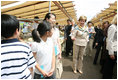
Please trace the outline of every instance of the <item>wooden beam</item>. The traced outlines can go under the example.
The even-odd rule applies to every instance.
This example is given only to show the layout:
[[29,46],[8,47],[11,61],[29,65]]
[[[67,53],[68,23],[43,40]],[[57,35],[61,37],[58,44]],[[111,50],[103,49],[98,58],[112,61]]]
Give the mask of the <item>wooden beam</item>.
[[19,1],[1,1],[1,7],[2,7],[6,5],[7,5],[18,2]]
[[71,18],[71,16],[70,16],[65,12],[67,11],[64,11],[62,7],[59,5],[57,1],[53,1],[53,2],[64,14],[69,18]]
[[1,12],[3,13],[15,10],[20,9],[26,7],[27,7],[38,4],[43,3],[48,1],[41,1],[33,4],[27,5],[25,5],[21,7],[16,8],[9,10]]
[[[115,16],[117,13],[115,13],[109,16],[104,17],[102,20]],[[99,19],[101,18],[98,19],[92,22],[96,23],[100,21]]]
[[[33,12],[39,10],[47,9],[49,7],[46,7],[42,8],[29,11],[19,13],[15,14],[11,14],[13,15],[17,15],[16,16],[20,14],[28,13],[29,12]],[[64,7],[67,8],[72,7],[74,6],[66,6],[68,7]],[[59,9],[55,9],[53,10],[53,9],[50,11],[58,10]],[[51,7],[51,8],[55,7],[55,5]],[[40,14],[39,11],[38,14]],[[44,10],[43,12],[45,12]],[[37,14],[36,12],[35,14]],[[26,16],[28,16],[27,14]],[[47,12],[47,11],[46,10],[46,12]],[[31,13],[31,15],[32,15],[32,14]]]

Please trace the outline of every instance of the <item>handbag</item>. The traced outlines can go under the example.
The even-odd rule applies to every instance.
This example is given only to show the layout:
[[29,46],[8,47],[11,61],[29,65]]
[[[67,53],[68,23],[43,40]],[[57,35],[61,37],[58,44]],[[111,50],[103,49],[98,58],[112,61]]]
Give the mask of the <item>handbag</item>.
[[56,79],[60,79],[63,72],[62,59],[58,59],[56,63]]

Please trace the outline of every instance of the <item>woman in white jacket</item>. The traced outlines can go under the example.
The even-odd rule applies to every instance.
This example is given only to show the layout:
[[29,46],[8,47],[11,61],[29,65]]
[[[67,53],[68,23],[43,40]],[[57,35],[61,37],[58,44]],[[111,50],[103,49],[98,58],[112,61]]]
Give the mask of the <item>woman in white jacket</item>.
[[86,45],[87,45],[89,35],[88,37],[88,30],[86,26],[85,25],[86,20],[87,20],[86,16],[80,16],[79,20],[78,21],[79,23],[75,28],[72,33],[72,37],[71,35],[72,40],[74,40],[73,47],[73,69],[74,73],[77,73],[77,69],[81,75],[83,73],[82,69],[83,65],[83,57],[85,50]]

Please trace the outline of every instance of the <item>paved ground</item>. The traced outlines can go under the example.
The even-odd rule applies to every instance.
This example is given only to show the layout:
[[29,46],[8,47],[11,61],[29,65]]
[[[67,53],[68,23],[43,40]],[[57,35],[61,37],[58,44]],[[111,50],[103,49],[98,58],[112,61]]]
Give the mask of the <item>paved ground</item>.
[[66,57],[64,56],[64,52],[63,55],[63,70],[64,70],[62,74],[62,79],[101,79],[102,75],[100,72],[100,67],[101,69],[99,62],[97,65],[93,65],[93,61],[95,53],[95,50],[93,50],[93,53],[91,57],[89,56],[84,56],[83,65],[83,73],[81,76],[79,73],[75,74],[73,73],[72,66],[72,56]]

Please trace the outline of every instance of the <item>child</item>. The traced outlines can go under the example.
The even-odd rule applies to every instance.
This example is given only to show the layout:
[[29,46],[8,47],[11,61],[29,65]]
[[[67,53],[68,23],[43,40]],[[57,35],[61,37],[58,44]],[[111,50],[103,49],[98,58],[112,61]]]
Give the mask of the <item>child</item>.
[[36,61],[39,65],[40,66],[40,70],[39,71],[36,69],[35,68],[34,79],[43,79],[41,78],[48,79],[53,79],[54,77],[53,73],[55,68],[55,55],[53,47],[53,43],[50,37],[52,36],[52,28],[50,24],[51,23],[49,23],[46,21],[43,22],[38,25],[38,27],[36,31],[35,28],[32,32],[33,40],[36,42],[31,43],[31,47],[33,52],[34,52],[34,55],[36,59]]
[[34,65],[35,67],[35,60],[29,46],[26,44],[22,42],[21,42],[18,40],[20,32],[19,27],[19,22],[16,18],[15,16],[4,14],[2,14],[1,17],[1,33],[2,37],[6,38],[5,39],[1,41],[1,78],[4,79],[31,79],[31,74],[30,70],[31,70]]

